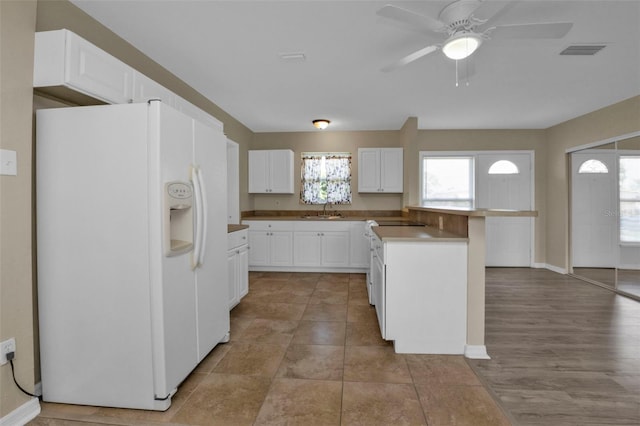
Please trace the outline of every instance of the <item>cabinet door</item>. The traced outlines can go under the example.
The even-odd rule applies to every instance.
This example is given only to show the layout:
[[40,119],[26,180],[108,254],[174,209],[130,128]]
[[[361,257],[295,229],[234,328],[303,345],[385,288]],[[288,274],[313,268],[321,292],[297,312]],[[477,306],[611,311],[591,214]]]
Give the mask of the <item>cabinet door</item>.
[[249,256],[249,249],[246,244],[238,249],[236,256],[237,260],[237,280],[238,302],[245,296],[248,294],[249,288],[248,266]]
[[403,192],[403,148],[382,148],[380,151],[380,185],[382,192],[399,193]]
[[249,256],[249,266],[264,266],[269,265],[270,237],[266,231],[249,231],[249,245],[250,249]]
[[137,71],[134,71],[133,80],[133,97],[132,95],[133,102],[145,102],[151,99],[159,99],[165,104],[173,106],[174,104],[174,95],[171,91]]
[[248,156],[249,177],[248,188],[248,193],[264,193],[268,192],[269,186],[269,151],[265,150],[260,150],[258,151],[249,151]]
[[296,249],[294,255],[294,266],[319,266],[321,263],[321,251],[322,239],[319,232],[313,231],[299,231],[294,233],[294,245]]
[[336,232],[331,231],[327,232],[322,232],[322,265],[325,266],[336,266],[335,267],[348,266],[349,262],[349,233],[345,231],[338,231]]
[[284,193],[291,194],[294,192],[293,177],[293,152],[290,150],[272,150],[270,153],[270,182],[269,193]]
[[236,249],[228,251],[227,256],[228,284],[228,292],[229,298],[228,302],[229,306],[229,309],[233,308],[239,302],[238,291],[238,257]]
[[79,91],[106,102],[114,104],[128,103],[132,100],[133,78],[133,69],[125,64],[87,41],[68,31],[68,53],[66,67],[66,82]]
[[380,150],[377,148],[360,148],[358,151],[358,192],[379,192],[380,188]]
[[293,263],[293,232],[281,231],[276,231],[274,232],[270,232],[269,240],[270,262],[270,266],[291,266]]

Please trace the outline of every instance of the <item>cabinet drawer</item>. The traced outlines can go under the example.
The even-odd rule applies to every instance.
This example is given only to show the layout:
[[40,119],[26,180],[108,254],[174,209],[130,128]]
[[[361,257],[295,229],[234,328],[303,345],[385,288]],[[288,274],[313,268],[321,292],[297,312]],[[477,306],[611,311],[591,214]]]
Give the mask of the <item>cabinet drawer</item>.
[[338,221],[316,220],[310,219],[308,220],[293,222],[295,231],[316,231],[320,232],[335,231],[349,231],[351,222],[342,221]]
[[230,250],[246,244],[248,244],[248,233],[247,229],[243,229],[232,233],[228,233],[227,250]]
[[250,226],[251,231],[293,231],[293,223],[290,221],[278,221],[258,220],[256,221],[243,221],[243,224]]

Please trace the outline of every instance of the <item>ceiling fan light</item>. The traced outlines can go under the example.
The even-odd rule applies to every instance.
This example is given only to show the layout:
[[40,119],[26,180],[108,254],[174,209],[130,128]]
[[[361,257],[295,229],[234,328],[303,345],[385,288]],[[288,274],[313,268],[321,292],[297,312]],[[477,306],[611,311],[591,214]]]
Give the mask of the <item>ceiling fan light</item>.
[[457,36],[454,36],[448,40],[442,48],[443,53],[450,59],[459,60],[463,59],[471,55],[481,44],[481,39],[477,34],[471,33],[464,33]]
[[326,129],[330,123],[330,121],[326,119],[317,119],[312,122],[314,126],[315,127],[322,130]]

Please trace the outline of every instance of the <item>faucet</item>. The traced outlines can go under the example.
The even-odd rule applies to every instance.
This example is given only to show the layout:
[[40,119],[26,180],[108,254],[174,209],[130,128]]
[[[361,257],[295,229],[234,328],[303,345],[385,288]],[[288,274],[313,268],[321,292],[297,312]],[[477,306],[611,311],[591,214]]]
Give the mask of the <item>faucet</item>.
[[331,204],[327,202],[327,203],[324,204],[323,209],[322,216],[326,216],[326,209],[328,204]]

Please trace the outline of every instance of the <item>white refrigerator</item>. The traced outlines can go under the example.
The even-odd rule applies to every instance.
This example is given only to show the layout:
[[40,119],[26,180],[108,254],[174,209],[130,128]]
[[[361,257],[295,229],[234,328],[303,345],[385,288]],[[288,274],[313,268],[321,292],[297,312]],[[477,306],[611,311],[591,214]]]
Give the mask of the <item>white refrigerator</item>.
[[177,387],[218,343],[228,341],[230,331],[226,261],[226,139],[221,130],[209,127],[156,100],[148,103],[37,110],[36,169],[38,301],[42,392],[44,401],[77,404],[157,410],[168,410]]

